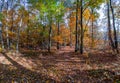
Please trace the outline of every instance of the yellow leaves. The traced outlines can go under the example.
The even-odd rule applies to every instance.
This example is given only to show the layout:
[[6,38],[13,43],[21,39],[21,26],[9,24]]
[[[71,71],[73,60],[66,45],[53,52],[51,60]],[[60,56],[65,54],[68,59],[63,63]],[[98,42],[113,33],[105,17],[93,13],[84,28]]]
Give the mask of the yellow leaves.
[[75,16],[71,16],[70,18],[70,22],[72,22],[76,21],[76,20]]
[[14,10],[9,10],[8,13],[8,14],[11,18],[15,12]]
[[70,35],[70,31],[69,28],[63,27],[61,27],[61,33],[63,37],[68,37]]
[[7,22],[6,26],[7,25],[9,27],[10,27],[14,24],[12,23],[14,22],[11,21]]
[[27,24],[29,20],[29,17],[24,17],[23,19],[22,17],[24,24]]
[[72,12],[71,16],[76,16],[76,12]]
[[23,13],[21,13],[25,15],[23,16],[29,16],[29,12],[27,10],[23,10]]
[[6,25],[6,20],[4,18],[2,21],[3,25]]
[[[23,19],[23,23],[26,24],[27,24],[29,19],[34,19],[35,17],[35,15],[33,15],[29,16],[29,12],[23,8],[24,9],[20,9],[16,11],[15,10],[3,11],[2,13],[4,14],[5,18],[6,19],[2,20],[3,24],[4,24],[10,27],[11,26],[13,25],[11,24],[17,24],[19,27],[19,24],[17,23],[19,23],[21,19]],[[22,17],[21,18],[21,16],[22,16]]]
[[89,9],[86,9],[83,14],[85,20],[89,20],[90,16],[91,16],[90,11]]
[[32,38],[37,38],[35,39],[39,38],[39,34],[34,32],[32,34]]
[[10,31],[8,31],[9,38],[10,37],[15,37],[16,35],[14,32]]
[[56,36],[52,38],[57,42],[61,44],[63,43],[63,40],[61,36]]
[[91,38],[90,40],[89,35],[88,37],[86,33],[84,40],[85,41],[85,45],[86,45],[90,44]]
[[20,33],[23,38],[25,38],[26,34],[25,32],[22,32]]
[[1,12],[5,15],[6,13],[7,15],[7,11],[5,10]]
[[[72,12],[71,16],[70,17],[70,23],[72,24],[76,24],[76,12]],[[78,15],[79,15],[79,14],[78,13]]]
[[75,16],[71,16],[70,19],[69,27],[70,26],[71,27],[75,27],[76,23],[76,19]]
[[93,21],[95,21],[95,16],[93,15],[91,15],[91,21],[95,22]]
[[54,24],[52,24],[52,29],[56,30],[55,29],[58,27]]
[[4,51],[3,50],[0,46],[0,52]]
[[8,35],[8,36],[11,40],[12,39],[16,38],[16,33],[12,31],[8,30],[4,30],[2,36],[3,34],[3,38],[7,38],[7,33]]
[[[60,32],[59,33],[60,33],[60,35],[58,35],[58,29],[56,25],[52,25],[52,28],[54,33],[53,33],[53,38],[52,38],[55,42],[58,42],[58,43],[63,44],[64,42],[69,43],[70,39],[69,39],[70,38],[70,34],[72,34],[74,30],[73,30],[74,28],[72,29],[71,28],[68,28],[63,24],[60,25]],[[73,30],[73,31],[70,30]],[[71,32],[70,31],[71,31]]]

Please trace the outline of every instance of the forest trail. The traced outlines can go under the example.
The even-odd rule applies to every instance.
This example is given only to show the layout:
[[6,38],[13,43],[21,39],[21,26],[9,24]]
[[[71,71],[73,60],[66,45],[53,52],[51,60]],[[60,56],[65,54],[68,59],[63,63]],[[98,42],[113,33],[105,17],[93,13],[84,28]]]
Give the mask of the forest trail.
[[74,52],[74,47],[67,46],[65,47],[61,47],[63,48],[59,49],[58,54],[60,55],[64,53],[67,53]]
[[[24,78],[25,76],[27,80],[33,79],[33,77],[34,76],[36,76],[35,79],[39,79],[37,78],[42,75],[42,76],[47,76],[47,78],[45,77],[45,79],[52,78],[53,79],[58,81],[65,80],[73,80],[77,82],[79,81],[88,83],[91,82],[96,82],[100,81],[98,77],[100,77],[101,81],[105,80],[101,78],[107,77],[105,76],[107,75],[112,76],[114,75],[112,72],[118,71],[120,67],[118,65],[120,65],[120,59],[117,58],[119,57],[111,56],[110,55],[110,54],[98,52],[99,53],[93,53],[92,56],[89,57],[90,63],[86,63],[86,57],[85,59],[82,55],[74,53],[74,49],[69,47],[65,47],[67,48],[61,48],[57,54],[40,54],[40,53],[37,55],[28,56],[20,54],[8,53],[6,55],[2,54],[0,54],[0,72],[2,72],[2,74],[0,76],[4,75],[4,77],[9,74],[11,74],[7,77],[19,78]],[[12,72],[13,72],[18,76],[14,77],[14,76]],[[97,77],[94,77],[94,74],[97,74]],[[106,72],[106,75],[104,75],[104,72]],[[92,80],[90,79],[94,79],[94,81]],[[4,73],[7,72],[9,73]],[[29,74],[34,74],[32,75]],[[115,65],[116,63],[117,65]],[[101,76],[102,75],[104,76]]]

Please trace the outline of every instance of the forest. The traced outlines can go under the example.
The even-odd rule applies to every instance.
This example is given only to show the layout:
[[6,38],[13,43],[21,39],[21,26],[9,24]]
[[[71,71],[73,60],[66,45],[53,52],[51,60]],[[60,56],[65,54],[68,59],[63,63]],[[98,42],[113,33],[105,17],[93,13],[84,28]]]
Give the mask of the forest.
[[120,83],[120,24],[120,0],[0,0],[0,83]]

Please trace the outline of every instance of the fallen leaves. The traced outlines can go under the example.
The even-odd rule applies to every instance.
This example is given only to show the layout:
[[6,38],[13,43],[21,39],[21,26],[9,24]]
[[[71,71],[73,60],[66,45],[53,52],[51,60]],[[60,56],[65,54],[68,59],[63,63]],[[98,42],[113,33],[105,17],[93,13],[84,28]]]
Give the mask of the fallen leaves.
[[[79,54],[76,54],[72,52],[69,51],[72,51],[67,49],[69,48],[64,48],[64,50],[62,50],[56,54],[56,53],[46,55],[41,53],[37,56],[33,56],[25,57],[25,55],[23,56],[15,56],[11,55],[14,53],[10,53],[6,56],[9,56],[7,57],[1,54],[0,56],[0,82],[4,83],[5,81],[8,83],[12,82],[15,83],[35,83],[40,82],[45,83],[49,83],[64,82],[69,83],[71,82],[76,83],[80,82],[81,83],[86,83],[103,82],[107,83],[112,82],[119,82],[120,80],[120,76],[114,73],[120,68],[119,65],[118,67],[119,63],[115,57],[111,56],[108,55],[110,54],[100,52],[92,53],[91,52],[91,56],[87,57],[87,59],[78,53]],[[86,64],[86,60],[89,59],[89,64]],[[112,65],[114,64],[112,63],[117,64],[117,68],[116,65]],[[4,65],[1,61],[1,59],[4,63]],[[6,64],[9,63],[11,64]]]

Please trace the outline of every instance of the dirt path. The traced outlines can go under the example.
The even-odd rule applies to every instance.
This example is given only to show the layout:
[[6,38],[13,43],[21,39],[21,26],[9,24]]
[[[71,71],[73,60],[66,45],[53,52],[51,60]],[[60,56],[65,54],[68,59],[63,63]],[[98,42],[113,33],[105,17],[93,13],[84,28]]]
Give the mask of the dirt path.
[[[114,72],[120,70],[119,64],[120,59],[118,59],[118,57],[113,56],[109,56],[112,54],[108,53],[101,53],[103,52],[92,53],[92,54],[89,58],[89,62],[90,63],[86,64],[86,58],[79,54],[74,53],[74,49],[73,48],[65,47],[67,48],[63,48],[56,53],[54,54],[38,53],[38,55],[35,54],[31,56],[27,56],[22,54],[15,54],[11,52],[11,53],[4,54],[0,54],[0,72],[1,72],[0,76],[1,80],[5,81],[6,77],[9,78],[10,81],[15,80],[22,79],[23,81],[24,77],[30,83],[39,83],[40,80],[45,81],[41,83],[46,83],[47,80],[48,82],[49,83],[50,83],[54,81],[56,83],[57,81],[62,82],[66,82],[71,83],[72,81],[75,83],[81,82],[82,83],[94,83],[98,82],[102,83],[107,81],[107,83],[112,83],[115,79]],[[120,79],[120,78],[116,78],[119,79]]]
[[71,48],[68,46],[64,47],[62,47],[58,52],[57,54],[60,55],[64,53],[74,52],[74,47]]

